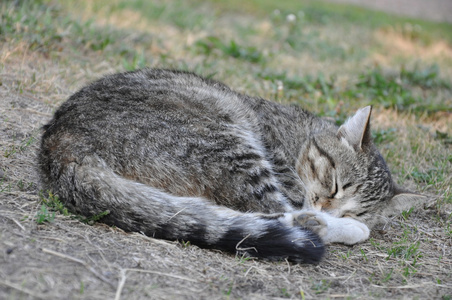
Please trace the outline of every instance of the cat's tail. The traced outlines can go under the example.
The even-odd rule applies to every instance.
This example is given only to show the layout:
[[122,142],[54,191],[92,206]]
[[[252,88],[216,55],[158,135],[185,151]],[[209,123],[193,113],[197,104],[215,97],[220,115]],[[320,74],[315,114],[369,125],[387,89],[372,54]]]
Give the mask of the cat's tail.
[[66,205],[77,213],[87,216],[97,215],[106,211],[110,212],[101,221],[128,231],[141,232],[149,236],[171,240],[183,240],[207,248],[212,248],[250,256],[274,260],[287,259],[298,262],[315,263],[320,260],[324,252],[324,247],[319,237],[311,231],[298,226],[292,227],[290,223],[291,214],[269,215],[238,212],[224,207],[215,205],[200,197],[182,197],[174,196],[143,184],[117,176],[100,158],[86,157],[81,164],[71,162],[59,170],[58,178],[44,178],[47,182],[51,181],[50,187],[65,201]]

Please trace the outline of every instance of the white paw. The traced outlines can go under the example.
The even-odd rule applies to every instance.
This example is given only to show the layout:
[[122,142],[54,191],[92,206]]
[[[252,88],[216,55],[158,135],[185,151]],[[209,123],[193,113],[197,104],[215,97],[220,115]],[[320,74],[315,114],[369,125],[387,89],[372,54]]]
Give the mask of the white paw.
[[326,244],[333,243],[341,243],[349,245],[353,245],[364,241],[368,239],[370,234],[370,230],[365,224],[350,218],[340,218],[334,217],[324,212],[313,210],[309,210],[305,211],[301,211],[292,213],[286,215],[288,224],[292,226],[300,226],[311,230],[319,235]]
[[366,240],[369,238],[370,232],[369,228],[363,223],[351,218],[340,218],[334,217],[324,212],[312,210],[307,211],[300,211],[291,214],[293,225],[291,226],[302,226],[318,234],[326,244],[331,243],[341,243],[349,245],[357,244]]
[[366,225],[356,220],[349,218],[339,218],[331,217],[327,219],[328,225],[328,233],[324,238],[324,242],[329,243],[337,242],[349,245],[353,245],[364,241],[368,239],[370,234],[370,230]]

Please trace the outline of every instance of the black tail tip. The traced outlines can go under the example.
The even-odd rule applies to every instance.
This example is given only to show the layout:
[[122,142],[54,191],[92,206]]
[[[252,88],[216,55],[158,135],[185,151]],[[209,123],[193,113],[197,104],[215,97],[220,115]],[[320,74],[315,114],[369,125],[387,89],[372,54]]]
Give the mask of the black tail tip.
[[[254,253],[254,256],[272,261],[277,261],[286,260],[297,263],[314,264],[318,264],[323,258],[325,251],[325,247],[322,241],[318,235],[310,231],[304,230],[305,236],[303,239],[293,240],[289,239],[290,235],[281,236],[276,233],[269,233],[268,239],[265,243],[261,243]],[[247,255],[253,255],[250,251]]]
[[235,252],[240,255],[273,261],[278,261],[287,260],[293,262],[299,263],[316,264],[320,262],[325,252],[325,246],[318,235],[306,229],[298,228],[292,228],[283,226],[278,222],[268,227],[265,233],[257,237],[250,236],[245,234],[242,229],[232,229],[226,233],[216,246],[229,252]]

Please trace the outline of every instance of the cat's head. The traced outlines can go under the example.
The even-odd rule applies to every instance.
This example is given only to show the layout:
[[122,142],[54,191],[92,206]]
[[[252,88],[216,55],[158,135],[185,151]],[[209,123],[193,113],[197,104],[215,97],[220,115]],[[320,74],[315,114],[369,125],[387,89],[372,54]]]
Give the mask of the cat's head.
[[337,217],[350,217],[363,222],[370,227],[374,226],[380,217],[400,212],[413,206],[424,199],[425,197],[398,187],[394,182],[383,158],[372,142],[370,128],[371,107],[367,106],[359,110],[339,128],[333,128],[313,133],[301,151],[298,159],[296,168],[298,173],[305,185],[306,191],[306,198],[304,208],[322,210],[328,212]]

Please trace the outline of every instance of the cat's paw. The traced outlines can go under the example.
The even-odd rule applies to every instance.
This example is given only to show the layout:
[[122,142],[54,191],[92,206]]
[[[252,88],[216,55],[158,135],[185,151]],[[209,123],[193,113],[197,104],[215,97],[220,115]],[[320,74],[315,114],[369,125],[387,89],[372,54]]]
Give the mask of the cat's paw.
[[369,238],[370,233],[370,229],[365,224],[358,221],[354,219],[348,218],[341,218],[342,222],[341,226],[347,233],[344,237],[344,238],[341,242],[348,245],[352,245],[363,242]]
[[349,245],[353,245],[367,240],[370,234],[370,230],[365,224],[350,218],[340,218],[334,217],[325,212],[315,211],[301,211],[293,214],[293,226],[300,226],[311,230],[319,235],[326,244],[333,243],[341,243]]
[[329,229],[327,234],[324,238],[325,243],[334,243],[334,242],[352,245],[363,242],[369,238],[370,232],[369,228],[365,224],[358,221],[354,219],[348,218],[335,218],[333,217],[328,220]]
[[294,214],[294,219],[298,225],[303,227],[309,229],[317,234],[322,238],[327,235],[327,230],[328,226],[327,222],[318,212],[314,211],[303,211],[295,215]]

